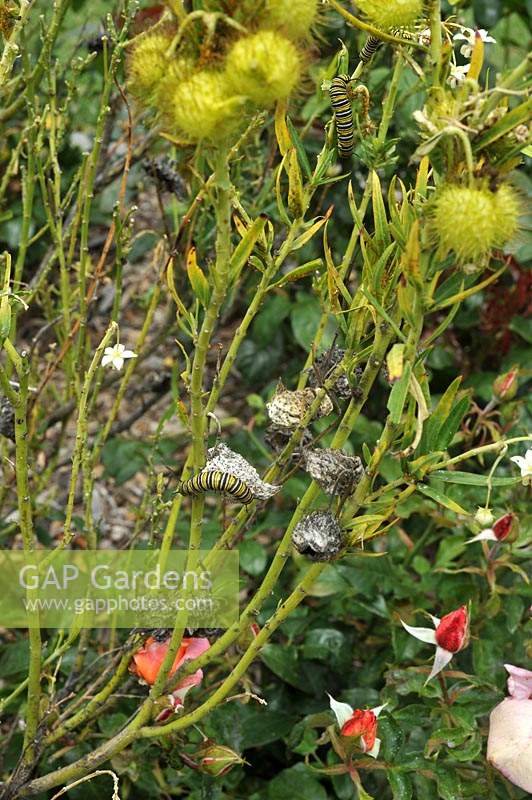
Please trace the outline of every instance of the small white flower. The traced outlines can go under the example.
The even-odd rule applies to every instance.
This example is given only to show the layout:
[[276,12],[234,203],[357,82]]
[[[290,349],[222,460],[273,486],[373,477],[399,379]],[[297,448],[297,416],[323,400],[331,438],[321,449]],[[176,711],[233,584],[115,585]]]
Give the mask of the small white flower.
[[460,53],[466,58],[470,58],[475,44],[476,34],[478,34],[483,43],[496,43],[495,39],[489,35],[487,30],[483,29],[479,29],[478,31],[468,28],[462,28],[461,32],[454,35],[453,37],[453,41],[465,41],[466,43],[460,47]]
[[127,350],[124,345],[120,343],[116,343],[114,346],[105,348],[103,357],[101,363],[103,367],[110,365],[117,370],[121,370],[125,359],[136,358],[137,354],[130,350]]
[[451,64],[450,74],[447,80],[449,84],[452,88],[456,88],[456,86],[464,81],[468,73],[470,68],[470,64],[460,65],[458,66],[454,64]]
[[428,47],[431,43],[431,28],[426,28],[417,33],[419,43]]
[[513,456],[510,460],[517,464],[520,469],[523,485],[532,485],[532,449],[528,449],[526,452],[524,457],[520,456]]

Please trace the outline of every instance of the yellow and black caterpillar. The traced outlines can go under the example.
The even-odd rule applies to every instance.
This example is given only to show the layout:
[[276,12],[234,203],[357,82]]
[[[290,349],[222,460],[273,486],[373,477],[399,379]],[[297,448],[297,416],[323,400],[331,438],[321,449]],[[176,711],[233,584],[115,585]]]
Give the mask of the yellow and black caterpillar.
[[251,490],[244,481],[231,474],[215,470],[209,471],[202,471],[185,481],[180,482],[177,488],[177,492],[184,495],[197,495],[207,491],[212,491],[229,494],[246,505],[252,502],[254,498],[253,494]]
[[369,35],[362,49],[359,54],[360,62],[361,60],[365,64],[369,62],[379,47],[383,44],[382,40],[375,36]]
[[347,75],[341,75],[336,77],[332,80],[329,92],[332,106],[335,114],[338,145],[338,153],[341,158],[346,158],[352,155],[354,139],[353,114],[349,94],[350,77]]

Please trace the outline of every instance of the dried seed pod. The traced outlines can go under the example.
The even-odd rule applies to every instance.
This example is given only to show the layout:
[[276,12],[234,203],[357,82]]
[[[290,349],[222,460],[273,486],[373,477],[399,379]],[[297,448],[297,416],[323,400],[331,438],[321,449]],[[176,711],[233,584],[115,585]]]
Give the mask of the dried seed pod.
[[359,457],[347,455],[340,451],[328,448],[310,449],[304,452],[305,469],[327,494],[333,495],[346,496],[350,495],[364,473],[363,463]]
[[[286,390],[281,382],[279,382],[276,392],[270,401],[265,405],[271,421],[275,425],[290,429],[296,428],[317,396],[317,390],[310,388],[292,391]],[[326,416],[332,412],[333,405],[329,397],[325,395],[314,418]]]
[[14,409],[10,401],[5,397],[0,397],[0,434],[14,441],[15,441],[15,414]]
[[[266,429],[264,436],[264,441],[274,452],[279,453],[285,448],[293,433],[291,429],[277,425],[271,424]],[[306,427],[302,432],[300,442],[293,451],[291,457],[291,461],[297,461],[301,458],[302,453],[312,442],[312,434]]]
[[[345,350],[338,347],[334,346],[317,357],[312,365],[309,369],[309,380],[308,382],[310,387],[322,386],[324,381],[330,376],[332,372],[344,358]],[[350,399],[352,394],[351,388],[348,377],[346,373],[342,373],[336,380],[332,389],[339,399]]]
[[301,519],[294,529],[292,536],[292,544],[299,553],[306,556],[311,560],[319,562],[332,560],[340,551],[343,545],[343,533],[337,519],[328,511],[315,511]]
[[219,443],[207,451],[208,460],[202,472],[206,472],[217,471],[230,474],[244,482],[256,499],[268,499],[279,491],[281,487],[263,482],[260,477],[256,469],[245,459],[239,454],[231,450],[228,446],[223,443]]

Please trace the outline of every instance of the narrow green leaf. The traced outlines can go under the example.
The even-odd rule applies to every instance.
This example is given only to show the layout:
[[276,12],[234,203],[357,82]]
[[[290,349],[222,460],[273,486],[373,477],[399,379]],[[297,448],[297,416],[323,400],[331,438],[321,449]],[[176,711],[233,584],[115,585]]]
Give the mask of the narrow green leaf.
[[288,283],[294,282],[304,277],[317,271],[321,271],[323,267],[323,259],[317,258],[292,270],[284,275],[277,281],[269,286],[269,289],[279,288]]
[[469,516],[469,513],[456,502],[439,491],[423,484],[418,484],[417,490],[438,504],[458,514]]
[[437,470],[429,474],[429,478],[434,478],[442,481],[446,483],[467,485],[472,486],[480,486],[487,487],[490,482],[493,487],[499,487],[517,485],[522,480],[518,477],[494,477],[489,481],[488,476],[479,474],[460,471],[451,471]]
[[267,218],[264,214],[255,219],[252,223],[235,249],[229,263],[229,271],[231,284],[237,279],[242,269],[249,259],[257,241],[264,230]]
[[388,229],[388,222],[382,193],[380,180],[376,171],[372,171],[372,203],[375,232],[375,240],[380,248],[385,248],[390,242],[390,237]]
[[446,450],[449,446],[458,430],[462,421],[470,406],[470,396],[466,393],[454,406],[440,428],[434,446],[438,450]]
[[289,116],[287,114],[286,120],[291,139],[296,150],[299,162],[303,169],[308,179],[310,179],[312,175],[311,168],[304,148],[298,133]]
[[426,445],[424,449],[428,452],[438,449],[443,449],[437,447],[440,432],[453,407],[454,401],[462,380],[462,376],[458,376],[448,387],[438,402],[431,414],[426,426]]
[[411,373],[411,364],[407,363],[404,367],[402,376],[394,385],[388,398],[387,407],[390,414],[391,421],[395,424],[399,424],[401,418],[408,393]]

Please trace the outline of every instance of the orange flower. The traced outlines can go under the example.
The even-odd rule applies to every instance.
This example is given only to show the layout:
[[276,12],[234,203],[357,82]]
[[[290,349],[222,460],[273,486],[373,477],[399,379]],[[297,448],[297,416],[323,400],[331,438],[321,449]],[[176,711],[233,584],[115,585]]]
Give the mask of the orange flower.
[[[133,663],[129,666],[130,671],[149,685],[153,685],[156,679],[169,647],[169,638],[160,642],[151,635],[133,656]],[[169,677],[175,674],[182,664],[199,656],[210,647],[209,639],[192,637],[190,638],[183,638],[169,673]],[[186,693],[191,687],[200,684],[203,677],[203,670],[199,669],[194,673],[184,678],[177,686],[172,694],[174,708],[180,707]]]

